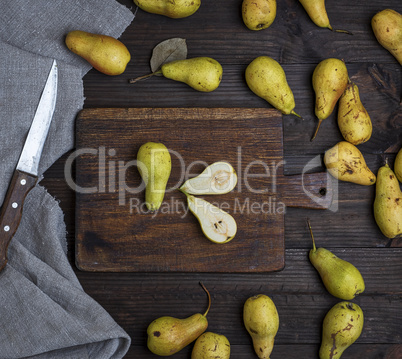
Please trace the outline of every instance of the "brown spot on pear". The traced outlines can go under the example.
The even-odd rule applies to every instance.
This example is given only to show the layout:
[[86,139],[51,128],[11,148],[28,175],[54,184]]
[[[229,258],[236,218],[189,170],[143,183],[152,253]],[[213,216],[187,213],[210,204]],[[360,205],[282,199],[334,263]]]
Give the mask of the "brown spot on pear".
[[337,179],[362,185],[373,185],[376,181],[376,177],[372,171],[368,167],[362,154],[358,148],[352,144],[346,141],[341,141],[327,151],[324,156],[324,162],[327,169],[330,174]]
[[384,9],[373,16],[371,23],[374,34],[378,42],[394,56],[402,66],[402,15],[396,11],[392,9]]
[[274,346],[274,340],[279,328],[279,316],[275,305],[271,298],[263,294],[259,294],[247,299],[243,308],[243,318],[244,324],[252,339],[255,352],[260,359],[269,359],[269,358]]
[[369,115],[362,103],[360,98],[358,86],[350,80],[339,100],[338,115],[338,126],[345,140],[355,145],[358,145],[367,141],[370,139],[372,132],[372,123]]
[[245,25],[251,30],[257,31],[265,29],[272,25],[274,21],[276,16],[277,6],[276,0],[243,0],[242,5],[242,18]]
[[191,359],[230,359],[230,344],[228,339],[223,335],[211,332],[205,332],[197,339],[192,350]]
[[153,353],[160,356],[169,356],[178,352],[195,340],[203,333],[204,333],[208,326],[207,315],[211,305],[211,298],[209,293],[203,284],[199,283],[207,294],[208,298],[208,306],[206,312],[203,314],[198,313],[184,319],[180,319],[168,316],[159,317],[152,322],[147,329],[148,338],[147,343],[148,349]]
[[339,359],[345,350],[355,342],[360,336],[363,328],[364,318],[362,309],[356,304],[349,302],[341,302],[333,306],[326,315],[323,322],[322,335],[322,339],[319,354],[320,358],[335,359]]
[[338,100],[347,87],[348,81],[348,74],[346,66],[344,62],[336,58],[328,58],[321,61],[315,68],[312,77],[312,82],[315,95],[315,114],[319,121],[315,131],[311,139],[312,142],[317,134],[322,121],[330,116],[333,111]]
[[377,176],[376,191],[374,203],[374,214],[375,220],[382,233],[388,238],[394,238],[402,236],[402,200],[401,202],[402,194],[399,182],[387,163],[378,170]]

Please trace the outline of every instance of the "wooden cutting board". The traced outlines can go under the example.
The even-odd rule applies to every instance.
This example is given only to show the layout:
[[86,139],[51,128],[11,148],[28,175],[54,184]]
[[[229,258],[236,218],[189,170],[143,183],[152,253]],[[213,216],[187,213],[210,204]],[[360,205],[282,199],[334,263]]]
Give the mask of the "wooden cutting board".
[[[270,109],[218,108],[213,109],[203,108],[100,108],[83,110],[78,116],[76,130],[76,262],[79,269],[87,271],[180,272],[266,272],[279,270],[284,267],[284,215],[287,207],[298,207],[324,209],[329,207],[332,200],[331,181],[326,173],[319,173],[290,176],[283,176],[282,116],[278,111]],[[237,170],[238,184],[232,192],[220,196],[200,196],[232,214],[239,226],[235,239],[225,244],[216,244],[209,241],[203,234],[197,220],[187,207],[185,195],[177,190],[186,179],[196,176],[208,165],[216,161],[228,161]],[[157,213],[149,213],[144,204],[144,192],[141,186],[141,178],[135,165],[136,154],[140,146],[149,141],[164,143],[171,152],[172,170],[163,204]]]

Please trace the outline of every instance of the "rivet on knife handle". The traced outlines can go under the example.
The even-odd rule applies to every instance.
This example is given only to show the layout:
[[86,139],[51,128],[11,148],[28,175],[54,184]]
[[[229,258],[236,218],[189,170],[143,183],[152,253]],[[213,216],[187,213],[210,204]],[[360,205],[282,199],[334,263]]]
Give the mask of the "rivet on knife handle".
[[13,176],[0,213],[0,271],[4,268],[7,263],[7,250],[10,242],[18,227],[22,217],[23,205],[26,197],[29,192],[35,185],[38,178],[23,172],[16,170]]

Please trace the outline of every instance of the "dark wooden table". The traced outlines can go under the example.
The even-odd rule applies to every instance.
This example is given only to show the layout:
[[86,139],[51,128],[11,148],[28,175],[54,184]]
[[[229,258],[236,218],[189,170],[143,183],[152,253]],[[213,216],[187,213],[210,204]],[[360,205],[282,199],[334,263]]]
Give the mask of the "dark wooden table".
[[[278,1],[277,16],[271,28],[254,33],[245,27],[241,18],[241,0],[212,1],[203,0],[200,9],[189,18],[175,20],[138,10],[135,19],[120,38],[132,53],[132,59],[123,75],[111,78],[92,69],[84,78],[85,107],[222,107],[267,108],[271,106],[253,94],[245,83],[244,72],[247,65],[257,56],[268,55],[282,63],[296,100],[296,112],[302,115],[304,120],[291,116],[283,116],[285,167],[285,174],[301,173],[306,164],[342,139],[336,123],[336,111],[323,123],[315,141],[309,142],[316,124],[311,76],[316,65],[326,57],[344,58],[351,79],[359,86],[361,98],[373,121],[374,131],[370,141],[360,146],[369,166],[375,173],[387,157],[392,165],[396,153],[402,145],[401,66],[376,40],[371,29],[370,20],[375,13],[387,7],[402,13],[401,0],[391,0],[386,3],[380,0],[358,1],[340,0],[327,2],[327,10],[333,27],[352,31],[352,36],[319,28],[312,23],[297,0]],[[280,317],[280,326],[271,358],[318,358],[322,321],[326,313],[339,300],[326,292],[317,273],[307,259],[311,243],[305,220],[310,217],[317,243],[358,267],[365,279],[367,290],[354,301],[363,308],[365,316],[364,329],[358,341],[345,352],[343,358],[401,358],[402,308],[402,282],[401,239],[390,240],[382,235],[374,220],[372,206],[376,188],[339,182],[335,204],[338,209],[325,211],[288,208],[285,218],[286,267],[280,272],[252,274],[152,273],[93,273],[76,270],[77,275],[87,293],[101,304],[132,338],[132,345],[126,358],[153,358],[146,346],[146,328],[154,318],[164,315],[185,317],[197,312],[203,312],[207,304],[205,295],[198,283],[202,281],[213,295],[208,330],[226,335],[232,345],[232,358],[254,358],[251,341],[242,323],[242,309],[244,301],[254,294],[265,293],[275,301]],[[153,47],[162,41],[174,37],[187,38],[188,57],[209,56],[219,61],[224,69],[223,81],[218,89],[211,93],[200,93],[183,84],[159,77],[129,85],[127,79],[150,73],[149,61]],[[67,185],[63,175],[67,153],[48,170],[42,183],[60,202],[68,229],[69,257],[74,267],[75,193]],[[178,358],[190,358],[191,345],[174,356]],[[134,11],[135,7],[131,0],[119,1]]]

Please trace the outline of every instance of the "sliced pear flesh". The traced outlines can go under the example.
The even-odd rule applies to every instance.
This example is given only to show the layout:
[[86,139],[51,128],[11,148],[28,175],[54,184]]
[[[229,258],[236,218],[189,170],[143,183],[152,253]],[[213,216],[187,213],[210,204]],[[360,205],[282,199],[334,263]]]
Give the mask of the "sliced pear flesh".
[[187,195],[187,200],[190,211],[195,215],[199,222],[204,235],[210,240],[215,243],[226,243],[233,239],[237,231],[237,226],[236,222],[232,216],[218,207],[203,199],[195,197],[191,195]]
[[203,172],[199,175],[186,181],[180,188],[180,190],[188,194],[198,195],[217,194],[224,194],[233,190],[237,183],[237,174],[229,162],[215,162],[205,168]]

